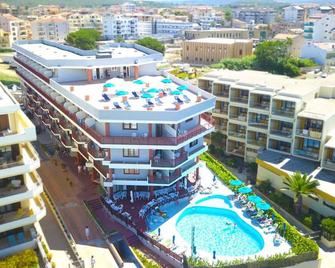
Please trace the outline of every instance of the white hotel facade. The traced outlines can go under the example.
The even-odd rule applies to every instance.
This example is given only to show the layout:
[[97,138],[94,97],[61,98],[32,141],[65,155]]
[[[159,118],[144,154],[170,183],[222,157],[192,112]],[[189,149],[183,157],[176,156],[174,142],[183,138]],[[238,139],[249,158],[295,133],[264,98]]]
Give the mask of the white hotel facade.
[[[181,96],[172,94],[185,82],[156,70],[156,63],[162,60],[161,54],[147,48],[133,44],[111,44],[96,51],[86,51],[48,41],[27,41],[15,43],[17,72],[21,78],[26,91],[27,106],[40,120],[72,155],[77,157],[79,164],[87,166],[93,179],[99,181],[109,194],[122,190],[151,189],[170,186],[178,182],[185,183],[197,178],[199,165],[198,156],[208,149],[202,138],[213,130],[211,119],[207,114],[215,105],[215,96],[191,85],[184,86]],[[135,97],[132,92],[138,94],[139,98]],[[183,102],[178,103],[176,97]],[[162,89],[166,89],[164,95]]]

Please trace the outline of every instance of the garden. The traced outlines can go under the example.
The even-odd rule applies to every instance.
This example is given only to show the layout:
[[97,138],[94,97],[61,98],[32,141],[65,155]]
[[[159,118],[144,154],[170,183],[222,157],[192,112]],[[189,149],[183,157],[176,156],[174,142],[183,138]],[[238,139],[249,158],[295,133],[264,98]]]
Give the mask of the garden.
[[0,268],[39,268],[38,257],[36,253],[33,249],[28,249],[19,253],[5,258],[0,260]]

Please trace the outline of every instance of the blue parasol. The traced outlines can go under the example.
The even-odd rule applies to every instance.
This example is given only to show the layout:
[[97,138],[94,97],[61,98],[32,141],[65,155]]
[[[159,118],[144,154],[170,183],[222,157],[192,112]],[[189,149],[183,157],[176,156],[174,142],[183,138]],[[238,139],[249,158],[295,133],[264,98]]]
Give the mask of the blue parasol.
[[239,186],[243,184],[244,183],[240,180],[239,180],[233,179],[235,180],[230,180],[229,184],[230,182],[230,185],[235,186]]
[[140,96],[145,99],[150,99],[154,97],[149,93],[145,93]]
[[264,202],[258,202],[260,203],[256,203],[256,208],[261,210],[266,211],[270,209],[271,207],[268,203]]
[[175,90],[171,92],[171,95],[181,95],[182,93],[182,92],[178,90]]
[[263,199],[256,195],[250,195],[252,196],[248,196],[248,200],[251,202],[256,203],[263,202]]
[[117,91],[115,95],[118,96],[124,96],[129,94],[129,92],[122,90],[118,90],[120,91]]
[[252,190],[250,187],[248,187],[244,186],[246,187],[242,187],[238,189],[238,192],[243,194],[247,194],[253,191]]
[[189,88],[189,86],[187,85],[181,85],[176,88],[181,91],[186,90],[190,89]]
[[162,83],[167,84],[172,82],[172,80],[168,78],[165,78],[161,80]]
[[107,83],[103,85],[103,87],[110,88],[115,86],[115,85],[111,83]]
[[139,85],[141,85],[145,83],[143,80],[137,79],[139,80],[134,80],[133,83]]
[[159,93],[160,91],[156,88],[151,88],[146,91],[148,93]]

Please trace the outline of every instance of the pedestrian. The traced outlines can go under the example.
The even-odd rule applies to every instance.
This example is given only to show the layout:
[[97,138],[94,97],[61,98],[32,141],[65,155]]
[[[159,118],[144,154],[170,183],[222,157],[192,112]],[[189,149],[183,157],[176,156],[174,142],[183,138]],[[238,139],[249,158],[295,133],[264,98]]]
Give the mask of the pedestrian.
[[89,240],[90,236],[90,230],[88,226],[85,227],[85,232],[86,240]]
[[82,168],[82,166],[78,164],[78,176],[81,172]]
[[93,255],[91,257],[91,268],[94,268],[96,261]]

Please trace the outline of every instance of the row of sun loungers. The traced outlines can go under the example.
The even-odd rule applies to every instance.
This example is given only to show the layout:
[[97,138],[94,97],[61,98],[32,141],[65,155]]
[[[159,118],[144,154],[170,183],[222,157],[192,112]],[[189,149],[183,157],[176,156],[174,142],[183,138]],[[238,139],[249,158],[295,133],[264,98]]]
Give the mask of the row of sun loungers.
[[127,192],[123,191],[119,191],[119,192],[113,194],[113,199],[116,201],[125,199],[127,196]]
[[137,200],[148,200],[150,197],[150,193],[148,192],[134,192],[134,199]]
[[112,199],[106,198],[105,199],[106,202],[112,210],[117,212],[122,213],[123,209],[123,205],[122,204],[118,205],[115,204],[114,201],[110,200]]
[[171,192],[175,192],[176,191],[176,187],[174,184],[173,186],[166,188],[154,191],[154,194],[155,198],[156,198],[160,196],[168,194]]

